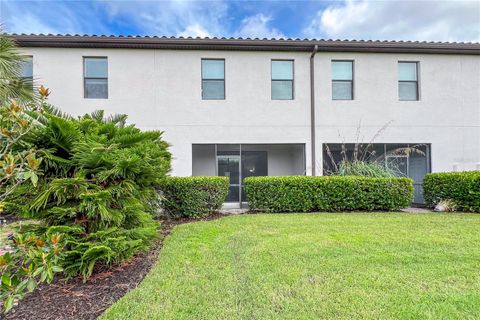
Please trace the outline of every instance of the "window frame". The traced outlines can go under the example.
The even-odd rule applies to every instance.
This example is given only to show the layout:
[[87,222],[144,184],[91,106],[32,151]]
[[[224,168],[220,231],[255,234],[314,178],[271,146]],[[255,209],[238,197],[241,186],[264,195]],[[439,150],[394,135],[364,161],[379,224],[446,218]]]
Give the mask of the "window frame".
[[[82,57],[83,61],[83,89],[84,93],[83,95],[84,99],[109,99],[109,76],[108,78],[109,73],[109,69],[108,56],[84,56]],[[86,77],[86,60],[91,58],[95,58],[106,59],[107,63],[107,77]],[[106,97],[103,98],[87,97],[86,85],[87,79],[101,79],[106,80],[107,84],[107,93]]]
[[33,83],[33,55],[24,55],[23,54],[22,59],[26,59],[21,62],[23,63],[28,59],[30,59],[32,66],[32,75],[30,76],[23,76],[23,75],[19,78],[26,79],[30,79]]
[[[270,84],[271,84],[271,100],[274,101],[290,101],[295,100],[295,59],[270,59],[270,68],[271,80]],[[273,87],[272,83],[276,81],[291,81],[292,83],[292,95],[291,99],[274,99],[273,96]],[[273,62],[276,61],[292,62],[292,79],[273,79]]]
[[[34,62],[33,60],[34,56],[32,55],[22,55],[22,59],[25,59],[21,62],[24,63],[25,63],[28,58],[31,62],[31,67],[32,65],[31,71],[32,69],[32,74],[29,76],[20,76],[23,82],[24,81],[28,83],[29,88],[33,93],[34,85],[34,71],[33,73]],[[23,66],[22,67],[23,69]]]
[[[201,58],[201,71],[200,69],[201,77],[201,100],[210,101],[210,100],[219,101],[226,100],[226,59],[224,58]],[[206,61],[223,61],[223,65],[224,69],[223,71],[224,75],[223,79],[217,78],[219,79],[204,79],[203,76],[203,63],[204,59]],[[204,89],[204,81],[223,81],[223,98],[219,99],[210,99],[204,98],[204,93],[203,95]]]
[[[355,87],[354,83],[355,75],[355,60],[351,59],[332,59],[331,62],[331,95],[332,101],[353,101],[355,98]],[[352,67],[352,79],[350,80],[335,80],[333,77],[332,67],[334,62],[350,62]],[[333,91],[333,86],[334,82],[352,83],[351,84],[351,99],[342,99],[334,98]]]
[[[397,78],[398,82],[397,87],[398,101],[407,102],[421,101],[420,100],[420,84],[419,86],[420,78],[420,61],[404,60],[398,60],[397,63]],[[416,80],[417,81],[407,80],[400,80],[398,76],[399,66],[402,63],[411,63],[415,64]],[[402,100],[400,97],[400,83],[414,83],[416,84],[415,89],[416,87],[416,99],[414,100]]]

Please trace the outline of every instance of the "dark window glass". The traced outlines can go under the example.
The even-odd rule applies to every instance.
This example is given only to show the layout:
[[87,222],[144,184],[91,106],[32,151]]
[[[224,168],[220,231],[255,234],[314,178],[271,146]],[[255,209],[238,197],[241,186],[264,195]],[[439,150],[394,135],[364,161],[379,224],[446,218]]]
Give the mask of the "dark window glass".
[[332,61],[332,100],[353,100],[353,61]]
[[225,100],[225,60],[221,59],[202,59],[201,63],[202,73],[202,100]]
[[22,86],[24,86],[30,90],[33,90],[33,57],[31,56],[24,56],[21,64],[20,77],[21,78],[23,79]]
[[271,65],[272,75],[271,92],[272,100],[293,100],[293,92],[294,88],[293,83],[294,79],[293,66],[293,60],[272,60]]
[[398,64],[399,98],[400,101],[414,101],[419,100],[418,87],[418,62],[399,62]]
[[426,144],[398,144],[388,143],[342,144],[323,144],[323,171],[325,175],[337,175],[340,162],[345,161],[357,161],[376,162],[384,165],[393,170],[397,176],[404,177],[408,177],[413,179],[415,192],[414,197],[414,203],[423,203],[422,182],[425,175],[430,172],[430,145]]
[[84,98],[104,99],[108,99],[108,62],[107,58],[103,57],[84,57]]
[[107,98],[108,94],[108,86],[107,79],[102,79],[86,78],[85,81],[85,93],[86,97],[91,98]]
[[23,58],[20,75],[20,77],[24,78],[28,78],[33,79],[33,58],[32,56],[28,56]]

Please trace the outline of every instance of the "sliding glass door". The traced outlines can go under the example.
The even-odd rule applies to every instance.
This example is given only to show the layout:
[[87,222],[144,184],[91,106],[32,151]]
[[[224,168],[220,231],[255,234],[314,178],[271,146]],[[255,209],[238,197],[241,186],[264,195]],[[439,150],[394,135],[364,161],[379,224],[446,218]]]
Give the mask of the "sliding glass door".
[[225,176],[229,178],[229,182],[230,184],[229,189],[229,193],[227,197],[226,202],[239,202],[240,196],[240,155],[217,155],[218,169],[218,176]]

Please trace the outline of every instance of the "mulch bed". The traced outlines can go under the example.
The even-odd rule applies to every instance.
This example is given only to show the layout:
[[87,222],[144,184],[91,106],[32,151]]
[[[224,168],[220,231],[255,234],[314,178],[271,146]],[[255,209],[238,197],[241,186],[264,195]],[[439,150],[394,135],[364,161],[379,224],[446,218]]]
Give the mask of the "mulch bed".
[[140,283],[156,261],[164,239],[176,225],[201,220],[212,220],[224,216],[221,214],[215,214],[205,218],[193,220],[194,219],[162,220],[161,238],[148,253],[139,254],[126,263],[108,269],[100,267],[88,281],[84,283],[81,277],[72,279],[67,282],[59,278],[49,285],[40,285],[33,293],[29,294],[22,300],[6,315],[5,319],[16,320],[34,319],[39,320],[62,320],[66,319],[85,320],[96,319],[105,310],[129,291],[134,288]]

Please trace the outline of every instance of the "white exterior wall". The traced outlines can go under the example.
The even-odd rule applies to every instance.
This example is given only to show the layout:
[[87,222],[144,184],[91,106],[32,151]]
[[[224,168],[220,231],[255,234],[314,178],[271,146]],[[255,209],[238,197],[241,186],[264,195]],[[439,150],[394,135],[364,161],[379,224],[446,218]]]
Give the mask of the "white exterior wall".
[[[50,102],[68,113],[78,115],[102,108],[108,113],[127,113],[130,121],[145,129],[165,130],[165,138],[170,144],[174,157],[172,175],[188,176],[192,174],[192,144],[201,143],[304,143],[307,174],[311,174],[309,53],[289,52],[156,50],[150,49],[104,49],[22,48],[25,53],[33,56],[34,76],[38,81],[51,89]],[[431,143],[432,171],[452,171],[455,164],[459,170],[477,169],[480,164],[480,56],[457,55],[344,53],[320,53],[315,57],[315,68],[317,173],[321,175],[322,159],[322,143],[355,142],[360,121],[360,140],[368,142],[386,122],[393,121],[374,142],[390,143]],[[83,56],[108,56],[109,99],[83,99]],[[225,58],[226,100],[201,100],[201,58]],[[271,59],[293,59],[295,75],[295,98],[292,102],[271,100]],[[354,101],[331,101],[331,59],[351,59],[355,61]],[[399,60],[420,61],[420,101],[398,102],[397,64]]]
[[[380,143],[431,143],[431,168],[433,172],[446,171],[453,171],[456,165],[459,171],[480,169],[480,56],[474,56],[418,54],[321,53],[316,56],[316,79],[317,169],[320,174],[322,161],[321,155],[322,143],[343,142],[357,142],[357,128],[360,132],[360,141],[369,142],[386,124],[390,123],[374,141]],[[343,59],[354,60],[354,101],[331,101],[331,59]],[[419,61],[419,83],[420,101],[398,101],[398,61]]]

